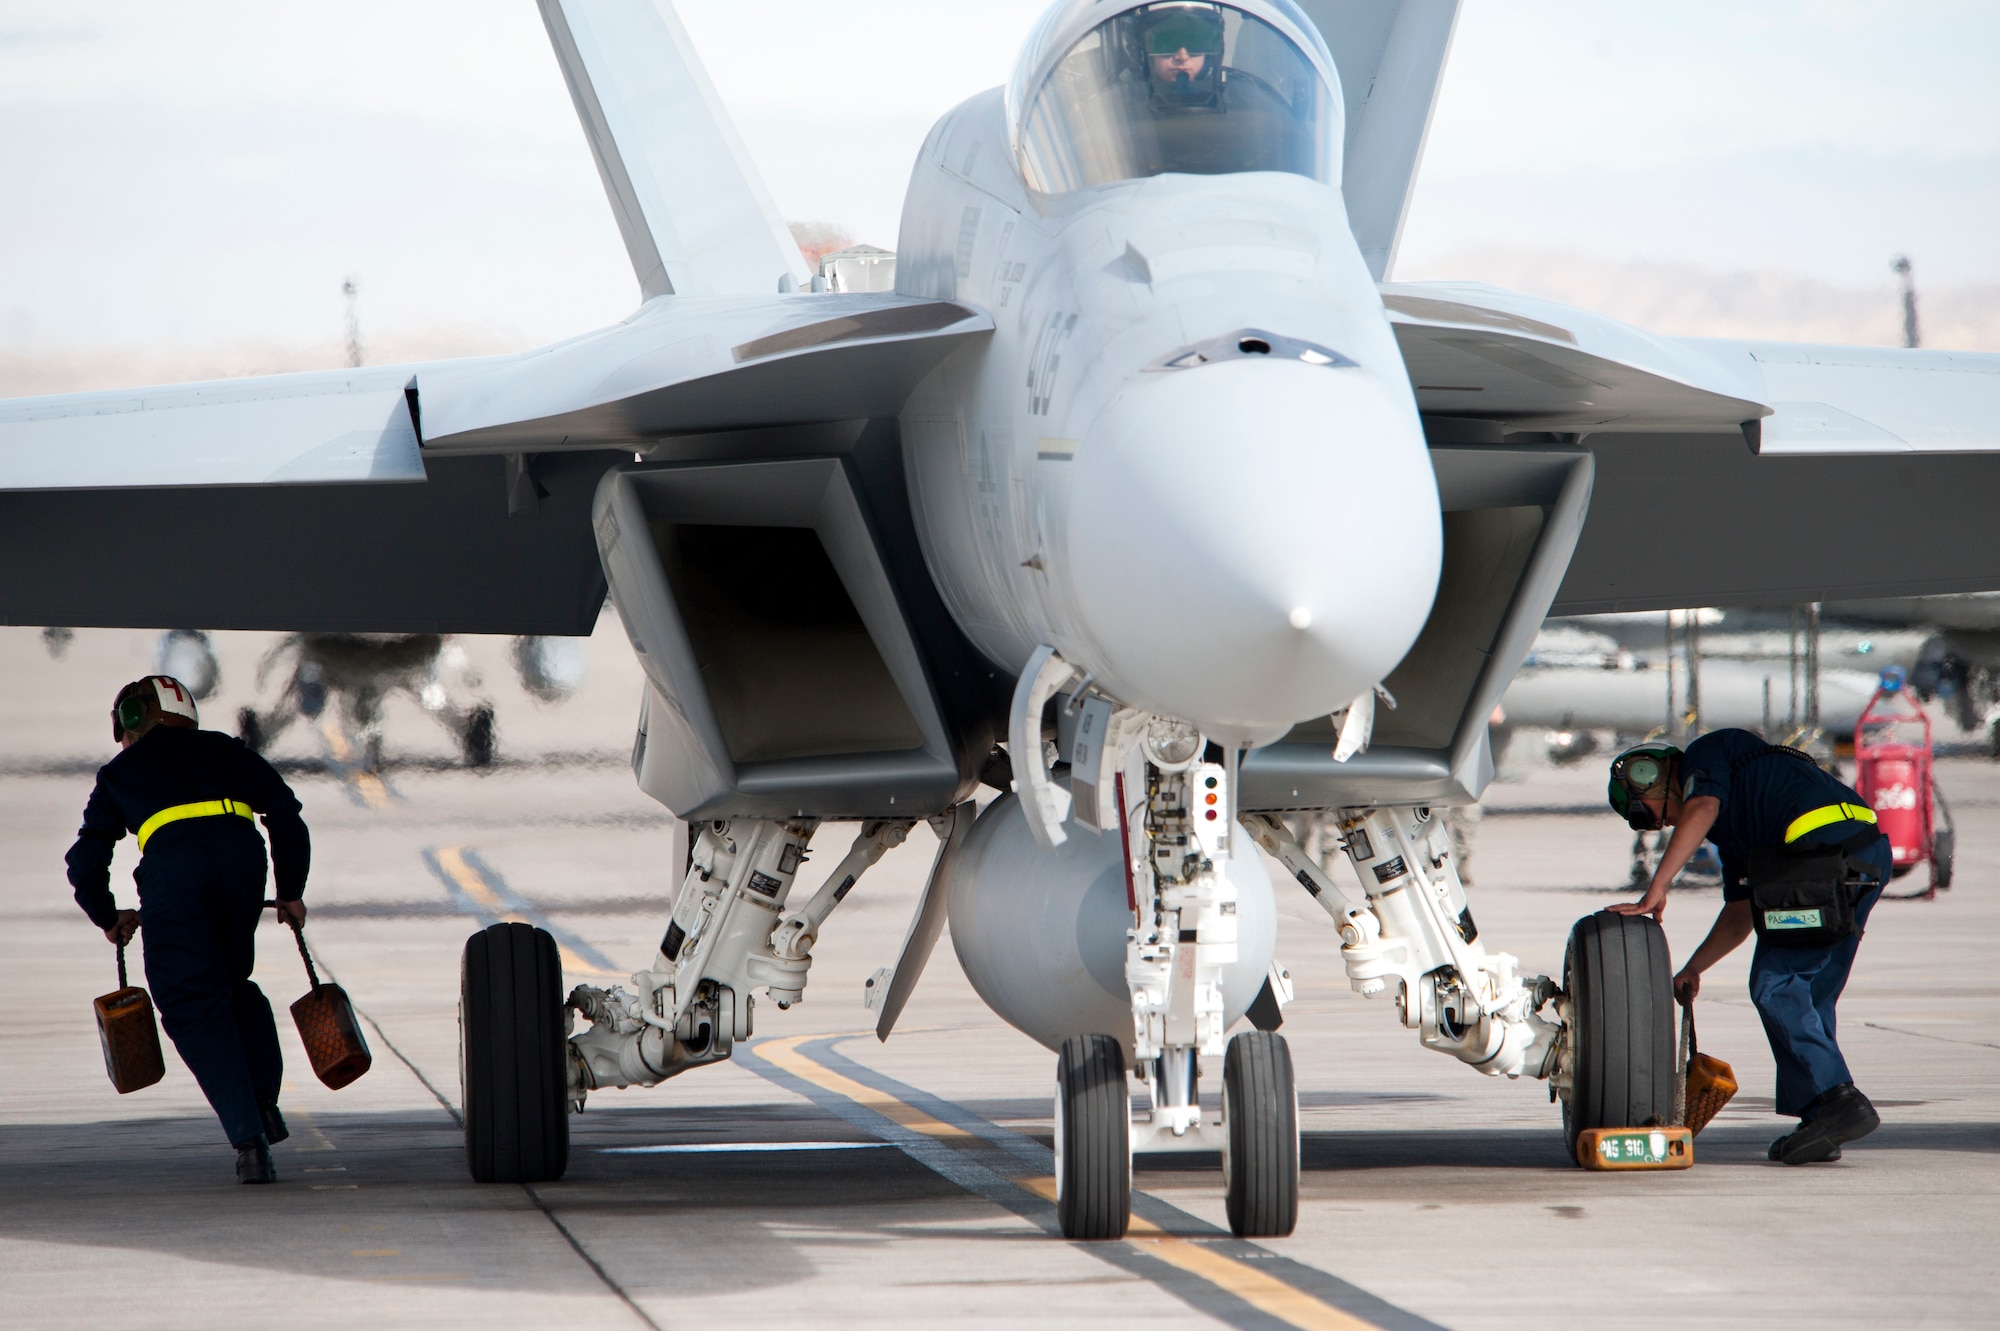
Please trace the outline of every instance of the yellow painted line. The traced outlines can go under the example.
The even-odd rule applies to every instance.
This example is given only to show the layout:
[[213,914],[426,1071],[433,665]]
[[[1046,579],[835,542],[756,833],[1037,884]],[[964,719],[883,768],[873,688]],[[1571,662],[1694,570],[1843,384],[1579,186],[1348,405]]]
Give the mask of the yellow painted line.
[[[288,1125],[294,1129],[296,1135],[302,1135],[308,1143],[291,1149],[308,1152],[329,1152],[337,1149],[317,1124],[311,1113],[301,1108],[284,1108],[283,1112]],[[294,1089],[293,1084],[287,1079],[281,1083],[281,1095],[289,1095]]]
[[525,917],[508,909],[484,877],[473,870],[463,857],[463,847],[449,846],[437,850],[437,859],[440,867],[470,898],[505,921],[534,923]]
[[[351,775],[352,783],[361,794],[365,804],[374,809],[387,809],[391,803],[386,785],[376,773],[362,771]],[[321,731],[335,760],[343,765],[351,763],[353,753],[351,742],[330,712],[321,723]]]
[[[1203,1245],[1202,1241],[1169,1234],[1135,1214],[1130,1221],[1130,1242],[1171,1265],[1195,1275],[1288,1324],[1313,1331],[1371,1331],[1376,1326],[1333,1307],[1238,1260]],[[1016,1179],[1020,1185],[1053,1203],[1056,1199],[1056,1180],[1051,1176]]]
[[379,810],[389,808],[391,801],[386,785],[379,776],[371,772],[362,772],[355,775],[354,782],[361,793],[365,803],[370,807]]
[[[1336,1308],[1202,1242],[1172,1235],[1138,1216],[1131,1217],[1129,1242],[1163,1261],[1201,1279],[1281,1321],[1307,1331],[1377,1331],[1375,1325]],[[868,1107],[905,1126],[933,1137],[972,1140],[971,1134],[932,1117],[893,1096],[826,1069],[799,1052],[801,1043],[825,1037],[807,1034],[762,1042],[753,1047],[759,1056],[800,1078]],[[1055,1179],[1044,1177],[1015,1177],[1014,1182],[1053,1203],[1055,1199]]]
[[798,1044],[825,1037],[816,1033],[760,1042],[753,1047],[756,1054],[776,1066],[811,1083],[871,1109],[907,1128],[933,1138],[971,1140],[971,1135],[958,1127],[941,1121],[892,1096],[825,1068],[798,1052]]
[[[462,847],[450,846],[439,849],[436,853],[439,866],[470,898],[497,916],[502,921],[527,923],[540,927],[537,921],[507,908],[489,883],[465,861]],[[589,962],[564,945],[558,944],[559,954],[566,970],[597,975],[622,975]]]
[[580,957],[567,947],[559,944],[558,950],[566,971],[581,972],[600,976],[611,975],[621,975],[625,973],[612,971],[596,965]]

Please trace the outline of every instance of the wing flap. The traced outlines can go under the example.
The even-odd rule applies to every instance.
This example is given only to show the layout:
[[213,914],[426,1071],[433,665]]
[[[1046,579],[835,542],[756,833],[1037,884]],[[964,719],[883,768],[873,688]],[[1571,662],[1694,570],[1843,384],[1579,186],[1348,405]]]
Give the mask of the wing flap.
[[422,481],[425,474],[407,392],[414,373],[408,366],[0,400],[0,490],[143,488]]
[[1718,360],[1748,359],[1760,373],[1775,411],[1758,432],[1758,452],[1781,456],[1870,453],[1950,453],[2000,450],[2000,354],[1688,339],[1686,344]]

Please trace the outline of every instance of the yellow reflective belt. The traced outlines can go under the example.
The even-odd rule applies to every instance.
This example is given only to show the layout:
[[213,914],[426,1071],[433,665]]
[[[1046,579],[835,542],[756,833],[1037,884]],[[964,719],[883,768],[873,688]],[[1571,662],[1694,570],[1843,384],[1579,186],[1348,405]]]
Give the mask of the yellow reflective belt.
[[254,819],[254,810],[245,802],[223,799],[190,803],[163,809],[148,818],[137,831],[137,842],[142,853],[152,835],[161,827],[169,823],[185,819],[232,814],[248,819]]
[[1835,823],[1850,820],[1874,824],[1878,821],[1875,812],[1865,805],[1843,802],[1818,808],[1801,815],[1787,827],[1784,839],[1787,845],[1813,831]]

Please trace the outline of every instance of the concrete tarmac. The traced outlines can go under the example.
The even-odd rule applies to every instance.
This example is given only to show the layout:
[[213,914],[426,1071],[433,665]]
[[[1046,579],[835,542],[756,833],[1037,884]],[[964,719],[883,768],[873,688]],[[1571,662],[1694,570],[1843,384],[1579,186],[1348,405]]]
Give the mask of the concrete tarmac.
[[[276,1149],[278,1185],[239,1187],[219,1127],[170,1047],[163,1083],[121,1098],[104,1077],[89,1002],[114,987],[113,950],[71,904],[61,865],[96,766],[112,753],[106,715],[116,685],[151,668],[152,634],[81,630],[57,658],[33,629],[0,629],[0,1323],[13,1327],[703,1327],[939,1325],[1329,1327],[1993,1326],[2000,1323],[1990,1256],[2000,1231],[2000,997],[1990,957],[2000,937],[2000,768],[1953,759],[1941,771],[1959,826],[1959,881],[1936,899],[1879,906],[1842,1008],[1844,1049],[1885,1125],[1836,1164],[1785,1170],[1763,1154],[1789,1123],[1771,1114],[1771,1058],[1744,989],[1748,949],[1712,971],[1699,1007],[1703,1048],[1734,1064],[1744,1091],[1700,1139],[1691,1171],[1589,1175],[1568,1164],[1543,1083],[1490,1081],[1420,1048],[1386,1005],[1349,992],[1326,917],[1280,876],[1280,957],[1299,984],[1284,1027],[1300,1078],[1305,1175],[1298,1232],[1253,1244],[1229,1238],[1214,1157],[1141,1157],[1132,1238],[1112,1245],[1063,1243],[1048,1199],[1051,1055],[984,1010],[942,942],[896,1036],[879,1044],[860,999],[864,977],[893,960],[936,842],[921,828],[863,881],[824,930],[803,1006],[757,1008],[757,1038],[736,1059],[646,1090],[598,1093],[574,1120],[568,1175],[532,1188],[471,1183],[457,1123],[457,960],[466,935],[496,918],[528,918],[557,932],[569,982],[611,983],[652,958],[673,880],[670,817],[635,789],[625,764],[639,681],[621,634],[608,622],[590,642],[583,691],[558,705],[535,702],[513,682],[505,641],[460,640],[447,683],[497,706],[501,762],[477,774],[455,766],[452,740],[409,698],[389,704],[379,774],[352,764],[366,737],[333,713],[287,732],[273,749],[305,803],[316,841],[308,938],[366,1016],[375,1066],[339,1093],[316,1082],[283,1009],[306,988],[289,936],[267,924],[256,977],[279,1011],[293,1138]],[[1600,810],[1601,775],[1593,764],[1496,785],[1479,829],[1471,897],[1486,942],[1556,973],[1569,924],[1623,893],[1630,833]],[[204,720],[230,730],[237,706],[269,704],[279,681],[255,677],[272,635],[219,634],[224,678]],[[1715,890],[1677,892],[1665,921],[1677,957],[1692,949],[1720,904]],[[830,867],[855,829],[822,828],[814,860]],[[133,904],[129,840],[113,872],[122,904]]]

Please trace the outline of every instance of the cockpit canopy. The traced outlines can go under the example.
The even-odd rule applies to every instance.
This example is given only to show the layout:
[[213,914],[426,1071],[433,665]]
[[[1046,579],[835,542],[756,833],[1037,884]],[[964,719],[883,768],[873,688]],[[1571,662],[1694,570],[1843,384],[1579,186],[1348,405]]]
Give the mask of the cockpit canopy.
[[1056,53],[1051,48],[1081,25],[1063,20],[1081,10],[1101,10],[1101,4],[1071,5],[1050,14],[1030,45],[1009,96],[1019,162],[1028,187],[1047,196],[1166,173],[1210,175],[1259,171],[1285,172],[1337,184],[1341,105],[1330,88],[1330,65],[1308,22],[1288,3],[1248,0],[1241,7],[1202,0],[1168,0],[1132,7],[1092,26]]

